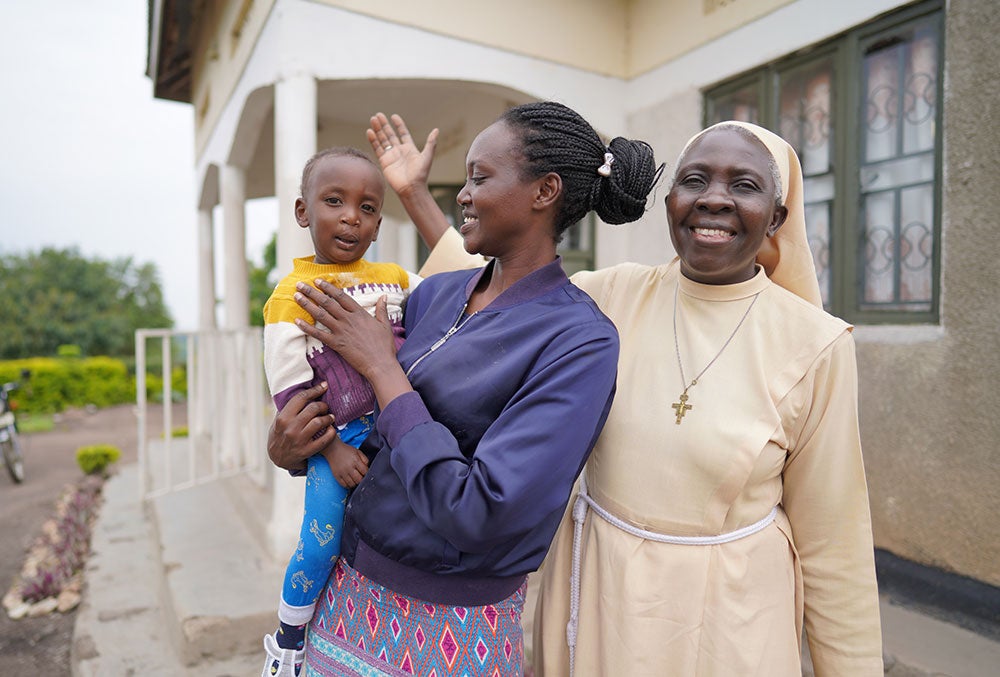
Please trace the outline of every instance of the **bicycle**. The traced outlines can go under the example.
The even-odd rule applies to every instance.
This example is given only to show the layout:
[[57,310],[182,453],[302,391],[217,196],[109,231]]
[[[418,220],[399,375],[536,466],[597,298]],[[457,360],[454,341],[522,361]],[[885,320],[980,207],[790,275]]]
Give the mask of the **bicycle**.
[[12,480],[16,483],[22,483],[25,477],[22,451],[16,425],[16,419],[10,404],[9,393],[20,386],[15,382],[9,382],[0,387],[0,448],[6,468]]

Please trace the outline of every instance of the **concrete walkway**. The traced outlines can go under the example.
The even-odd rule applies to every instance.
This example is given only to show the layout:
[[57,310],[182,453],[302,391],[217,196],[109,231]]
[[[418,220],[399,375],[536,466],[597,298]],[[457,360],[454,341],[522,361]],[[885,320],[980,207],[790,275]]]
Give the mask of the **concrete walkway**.
[[[255,525],[265,524],[263,509],[269,504],[263,492],[246,478],[237,477],[167,495],[143,505],[139,499],[137,466],[128,464],[105,484],[103,507],[93,535],[92,554],[87,567],[84,600],[77,616],[72,650],[73,676],[140,675],[147,677],[242,677],[259,675],[262,663],[261,637],[274,627],[277,599],[284,565],[267,554]],[[882,614],[887,676],[894,677],[994,677],[1000,674],[1000,643],[883,600]],[[530,635],[531,608],[526,608],[526,640]]]

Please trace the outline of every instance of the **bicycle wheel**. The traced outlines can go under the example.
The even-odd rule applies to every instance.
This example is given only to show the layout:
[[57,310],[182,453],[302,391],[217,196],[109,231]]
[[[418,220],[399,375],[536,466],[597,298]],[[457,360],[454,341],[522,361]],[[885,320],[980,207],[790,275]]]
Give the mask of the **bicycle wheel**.
[[21,483],[24,479],[24,474],[23,459],[19,439],[15,429],[12,427],[2,432],[6,434],[0,435],[3,439],[0,444],[5,465],[12,480],[16,483]]

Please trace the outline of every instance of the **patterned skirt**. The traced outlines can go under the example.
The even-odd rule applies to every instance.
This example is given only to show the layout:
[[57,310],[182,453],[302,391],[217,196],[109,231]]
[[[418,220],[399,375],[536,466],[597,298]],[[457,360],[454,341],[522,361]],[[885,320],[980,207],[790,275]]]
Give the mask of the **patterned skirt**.
[[522,675],[523,641],[521,620],[526,586],[522,587],[510,597],[495,604],[473,607],[433,604],[390,591],[339,560],[321,596],[308,632],[305,663],[301,676],[346,677],[404,676],[437,677],[503,677]]

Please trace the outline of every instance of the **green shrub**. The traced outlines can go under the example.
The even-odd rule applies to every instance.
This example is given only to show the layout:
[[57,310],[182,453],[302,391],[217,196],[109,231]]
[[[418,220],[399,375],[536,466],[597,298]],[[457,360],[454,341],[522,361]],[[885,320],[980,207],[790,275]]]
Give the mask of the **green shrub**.
[[[182,401],[186,398],[187,390],[187,378],[186,369],[182,367],[174,367],[171,372],[171,401],[176,402]],[[147,371],[146,378],[146,389],[147,399],[152,402],[162,403],[163,399],[163,381],[161,372],[155,372]]]
[[82,353],[80,346],[71,344],[59,345],[57,349],[57,356],[61,358],[77,358],[81,357]]
[[129,375],[125,364],[120,360],[108,357],[93,357],[82,361],[82,379],[86,386],[83,398],[87,404],[93,404],[99,407],[105,407],[134,400],[135,396],[134,385]]
[[[99,356],[79,359],[35,358],[0,362],[0,384],[15,380],[21,387],[12,393],[12,398],[18,405],[18,414],[55,413],[70,407],[83,407],[89,405],[103,407],[132,402],[136,399],[135,378],[124,361],[116,358]],[[185,399],[187,382],[185,367],[179,366],[173,368],[171,376],[172,400],[177,401]],[[150,372],[147,377],[147,397],[152,401],[162,400],[162,382],[160,372]],[[30,370],[30,377],[26,379],[22,377],[22,370]]]
[[115,462],[120,458],[121,452],[117,447],[105,444],[99,444],[80,447],[76,453],[76,459],[78,464],[83,472],[88,475],[104,475],[109,465]]
[[[17,403],[19,413],[49,413],[61,411],[67,406],[67,395],[63,384],[70,380],[69,361],[52,358],[31,358],[27,359],[0,362],[0,382],[17,381],[21,386],[10,394]],[[30,376],[26,380],[22,375],[23,370],[30,370]]]

